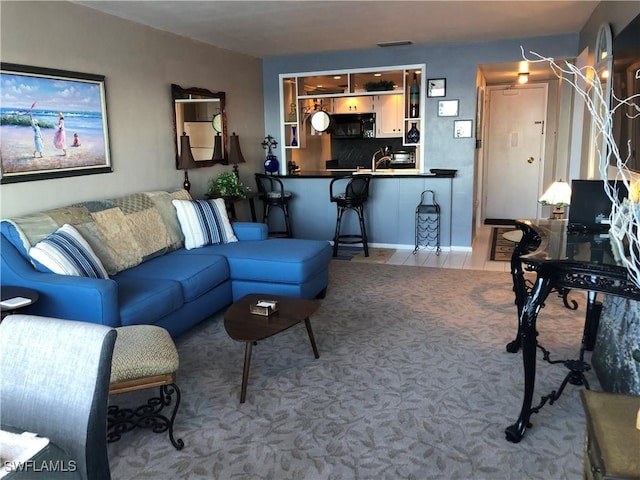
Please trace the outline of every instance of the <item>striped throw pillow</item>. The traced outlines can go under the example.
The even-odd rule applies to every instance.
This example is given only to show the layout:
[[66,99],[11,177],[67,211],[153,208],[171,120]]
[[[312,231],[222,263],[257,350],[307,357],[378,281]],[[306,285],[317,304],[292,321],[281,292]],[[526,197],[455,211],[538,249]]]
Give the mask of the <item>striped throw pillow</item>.
[[66,275],[105,279],[109,278],[101,262],[87,242],[72,225],[64,224],[64,225],[44,239],[36,243],[28,252],[37,270]]
[[207,245],[216,245],[238,241],[228,218],[226,207],[223,198],[208,200],[171,200],[176,210],[180,227],[185,239],[185,246],[187,250],[201,247]]

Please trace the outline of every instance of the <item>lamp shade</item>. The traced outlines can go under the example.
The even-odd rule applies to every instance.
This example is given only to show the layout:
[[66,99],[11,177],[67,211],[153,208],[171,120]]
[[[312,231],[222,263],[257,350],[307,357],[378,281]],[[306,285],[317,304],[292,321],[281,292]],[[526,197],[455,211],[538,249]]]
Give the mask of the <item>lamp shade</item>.
[[224,157],[222,143],[222,138],[219,131],[214,138],[214,144],[212,160],[213,164],[224,163]]
[[240,163],[246,163],[242,154],[239,142],[239,137],[234,131],[230,138],[229,149],[229,163],[236,165]]
[[551,205],[557,207],[565,207],[570,205],[571,197],[571,188],[567,182],[560,180],[553,183],[544,193],[539,199],[539,203],[543,205]]
[[180,154],[178,158],[178,164],[176,168],[186,170],[192,168],[196,168],[197,165],[192,153],[189,136],[184,131],[180,139]]

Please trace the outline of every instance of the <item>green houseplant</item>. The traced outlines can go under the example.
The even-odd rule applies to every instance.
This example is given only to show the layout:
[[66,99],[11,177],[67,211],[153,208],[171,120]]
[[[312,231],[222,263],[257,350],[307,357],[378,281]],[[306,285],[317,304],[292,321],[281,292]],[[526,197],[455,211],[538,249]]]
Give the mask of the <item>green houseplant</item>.
[[230,172],[223,172],[214,178],[212,177],[209,182],[208,194],[212,196],[234,197],[245,198],[247,192],[251,191],[251,189],[242,183],[234,173]]

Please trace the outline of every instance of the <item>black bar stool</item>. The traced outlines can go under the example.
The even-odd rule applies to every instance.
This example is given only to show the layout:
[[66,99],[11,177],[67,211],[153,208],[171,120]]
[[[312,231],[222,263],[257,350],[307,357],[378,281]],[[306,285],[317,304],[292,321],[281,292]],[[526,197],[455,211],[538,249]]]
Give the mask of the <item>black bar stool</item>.
[[284,190],[284,186],[281,180],[271,175],[256,173],[255,177],[258,190],[258,194],[263,203],[263,223],[268,223],[268,218],[272,208],[278,208],[282,210],[284,216],[285,230],[275,231],[269,231],[269,235],[278,236],[293,237],[289,214],[288,204],[292,197],[292,193]]
[[[368,245],[368,241],[364,219],[364,204],[368,198],[371,175],[362,174],[349,177],[338,177],[333,179],[330,183],[330,201],[336,203],[337,207],[337,218],[334,238],[333,257],[337,256],[339,244],[351,244],[362,243],[364,249],[365,257],[369,257]],[[352,210],[357,213],[360,227],[360,234],[340,234],[341,224],[343,213],[347,210]],[[343,193],[334,193],[334,184],[341,181],[349,180]]]

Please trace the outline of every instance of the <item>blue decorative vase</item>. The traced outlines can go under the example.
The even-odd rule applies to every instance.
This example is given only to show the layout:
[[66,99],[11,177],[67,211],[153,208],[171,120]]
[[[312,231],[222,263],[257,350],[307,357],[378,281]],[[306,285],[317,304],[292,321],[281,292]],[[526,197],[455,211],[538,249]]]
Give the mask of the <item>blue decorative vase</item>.
[[419,143],[420,139],[420,133],[418,129],[417,128],[417,123],[413,122],[412,122],[410,130],[407,133],[407,142],[416,144]]
[[269,153],[266,157],[264,164],[264,168],[266,173],[271,174],[277,173],[279,170],[279,162],[275,154]]
[[297,126],[292,126],[291,129],[291,146],[298,146],[297,133]]

